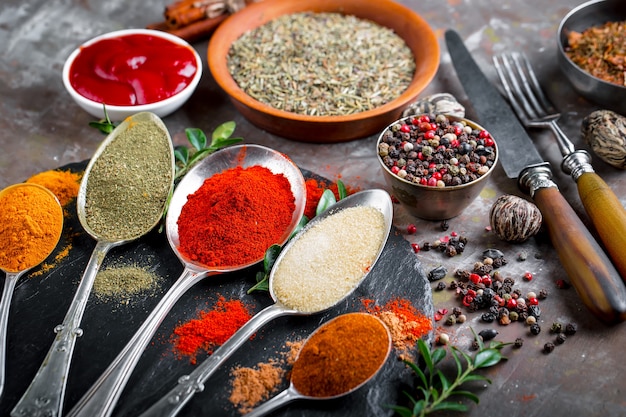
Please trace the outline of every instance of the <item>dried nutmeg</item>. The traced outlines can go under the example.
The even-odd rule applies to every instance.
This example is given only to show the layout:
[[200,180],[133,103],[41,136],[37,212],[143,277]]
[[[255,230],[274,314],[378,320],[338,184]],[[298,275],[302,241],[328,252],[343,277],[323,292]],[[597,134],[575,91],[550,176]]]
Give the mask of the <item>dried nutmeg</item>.
[[513,242],[523,242],[536,234],[540,230],[542,223],[542,217],[541,213],[536,205],[522,198],[512,195],[502,195],[495,202],[490,211],[490,221],[491,227],[497,237],[504,241]]
[[583,138],[591,148],[596,155],[609,165],[619,169],[626,169],[626,117],[609,110],[598,110],[593,112],[583,119],[581,129]]

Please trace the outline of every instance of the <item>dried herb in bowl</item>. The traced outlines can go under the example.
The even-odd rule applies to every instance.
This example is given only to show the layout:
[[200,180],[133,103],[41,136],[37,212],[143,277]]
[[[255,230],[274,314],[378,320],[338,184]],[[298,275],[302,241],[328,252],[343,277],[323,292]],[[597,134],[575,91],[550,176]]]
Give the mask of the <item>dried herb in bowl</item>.
[[281,16],[244,34],[232,44],[228,56],[229,71],[241,89],[255,99],[276,109],[309,116],[342,116],[366,111],[383,105],[395,99],[405,91],[411,82],[415,71],[415,61],[411,51],[402,38],[389,29],[371,21],[339,13],[324,13],[300,12]]

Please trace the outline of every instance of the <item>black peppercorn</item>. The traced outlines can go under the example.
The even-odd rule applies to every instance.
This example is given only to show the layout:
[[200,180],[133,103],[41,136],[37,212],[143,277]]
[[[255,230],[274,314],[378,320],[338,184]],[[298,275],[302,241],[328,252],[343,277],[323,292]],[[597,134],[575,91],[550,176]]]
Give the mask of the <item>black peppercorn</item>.
[[577,325],[574,323],[568,323],[565,327],[565,334],[568,335],[572,335],[576,333],[577,331]]
[[485,322],[492,322],[496,320],[496,315],[492,313],[484,313],[481,315],[481,319]]
[[523,339],[521,338],[516,338],[514,342],[514,347],[517,348],[521,348],[523,345]]
[[447,285],[443,282],[439,282],[436,287],[435,290],[437,291],[441,291],[445,289],[446,289]]
[[567,336],[563,333],[559,333],[556,338],[557,345],[558,344],[563,344],[567,338]]
[[552,324],[550,331],[552,333],[561,333],[563,327],[561,323],[556,322]]
[[544,346],[543,351],[546,353],[550,353],[554,350],[555,346],[553,343],[549,342],[547,342]]
[[447,269],[443,266],[439,266],[433,269],[428,273],[428,277],[429,281],[436,281],[442,279],[446,276],[447,272]]
[[530,326],[530,330],[531,334],[536,335],[538,335],[541,331],[540,325],[536,323]]
[[498,331],[490,328],[491,329],[485,329],[480,331],[478,334],[485,342],[494,338],[498,335]]

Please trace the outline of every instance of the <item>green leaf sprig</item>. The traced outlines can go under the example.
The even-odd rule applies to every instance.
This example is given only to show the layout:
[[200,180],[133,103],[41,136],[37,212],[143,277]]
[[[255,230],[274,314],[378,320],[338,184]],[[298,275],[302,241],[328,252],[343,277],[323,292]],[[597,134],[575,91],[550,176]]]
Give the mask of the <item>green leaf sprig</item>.
[[449,379],[437,366],[447,355],[447,350],[443,348],[436,348],[432,350],[422,339],[418,340],[418,349],[425,364],[425,372],[413,362],[406,360],[404,361],[418,377],[417,382],[417,391],[420,397],[416,398],[407,392],[403,392],[410,400],[412,407],[398,406],[389,407],[402,417],[423,417],[438,411],[453,411],[464,412],[468,410],[467,405],[457,401],[450,401],[450,397],[466,397],[478,405],[479,401],[478,396],[472,392],[461,389],[462,384],[472,381],[485,381],[491,385],[491,379],[477,373],[477,370],[493,366],[506,359],[501,353],[501,349],[508,344],[496,341],[492,342],[489,346],[485,346],[481,339],[473,330],[478,346],[478,350],[473,357],[456,347],[452,346],[450,351],[455,363],[457,371],[453,380]]
[[102,133],[107,135],[113,131],[117,125],[111,121],[108,115],[105,104],[103,104],[104,118],[98,121],[89,122],[89,126],[97,129]]
[[191,147],[189,148],[183,145],[176,146],[174,149],[174,154],[176,161],[176,170],[175,179],[181,178],[198,162],[210,154],[222,148],[241,142],[244,138],[236,137],[231,137],[235,129],[236,125],[234,121],[228,121],[218,126],[212,133],[211,138],[211,142],[209,143],[205,134],[201,129],[195,128],[188,128],[184,130]]
[[[275,243],[266,251],[263,262],[263,270],[256,273],[256,284],[247,291],[248,295],[254,291],[269,291],[269,276],[274,264],[280,253],[283,247]],[[325,189],[320,198],[316,207],[316,216],[328,209],[338,201],[331,189]],[[309,220],[306,216],[302,216],[298,224],[290,236],[288,241],[294,236],[302,230]],[[348,194],[345,186],[341,180],[337,180],[337,184],[339,200],[345,198]]]

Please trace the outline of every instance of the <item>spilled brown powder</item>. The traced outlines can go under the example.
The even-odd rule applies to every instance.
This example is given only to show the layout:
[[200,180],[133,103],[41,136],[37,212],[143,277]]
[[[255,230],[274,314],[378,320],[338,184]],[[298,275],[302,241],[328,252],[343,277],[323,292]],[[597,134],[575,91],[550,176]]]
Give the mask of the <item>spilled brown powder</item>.
[[245,414],[251,411],[255,406],[269,398],[277,389],[284,380],[288,369],[292,366],[304,342],[305,341],[286,341],[285,346],[288,350],[281,353],[280,359],[272,358],[267,362],[258,363],[254,368],[244,367],[238,366],[231,371],[232,380],[231,385],[232,389],[229,400],[237,409],[241,414]]

